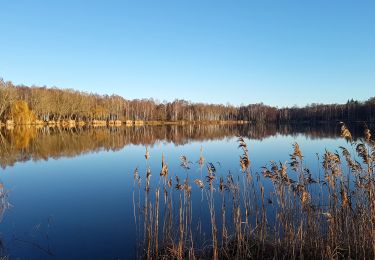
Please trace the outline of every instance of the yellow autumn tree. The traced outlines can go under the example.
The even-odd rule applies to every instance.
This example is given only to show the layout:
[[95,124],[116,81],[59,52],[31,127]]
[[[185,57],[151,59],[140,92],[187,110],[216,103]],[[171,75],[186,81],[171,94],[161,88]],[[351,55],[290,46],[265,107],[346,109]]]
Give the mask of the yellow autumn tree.
[[28,105],[25,101],[21,100],[17,100],[11,105],[10,110],[10,117],[14,122],[16,124],[32,124],[35,120],[36,118],[34,112],[29,109]]

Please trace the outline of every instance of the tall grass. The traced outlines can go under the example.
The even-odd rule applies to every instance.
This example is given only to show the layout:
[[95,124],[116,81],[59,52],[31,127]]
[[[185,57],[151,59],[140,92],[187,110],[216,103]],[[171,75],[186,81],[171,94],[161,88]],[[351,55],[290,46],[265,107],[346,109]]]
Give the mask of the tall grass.
[[[186,156],[180,156],[181,166],[186,173],[179,176],[168,176],[168,168],[163,154],[159,181],[157,186],[151,189],[150,182],[151,170],[147,163],[145,183],[142,183],[137,168],[134,173],[134,191],[133,196],[135,224],[137,228],[137,249],[139,258],[155,259],[193,259],[200,258],[223,259],[341,259],[345,258],[362,259],[375,259],[375,182],[374,177],[375,143],[367,126],[362,139],[354,141],[348,128],[342,123],[341,134],[348,142],[349,148],[339,146],[339,152],[326,150],[322,157],[318,156],[319,169],[314,173],[306,167],[302,150],[298,143],[293,144],[289,162],[273,162],[263,167],[261,174],[251,172],[249,152],[245,139],[238,137],[239,147],[242,151],[239,161],[242,173],[218,176],[215,164],[205,161],[202,147],[197,165],[201,177],[191,181],[188,170],[193,166]],[[146,158],[148,162],[149,154],[148,149]]]

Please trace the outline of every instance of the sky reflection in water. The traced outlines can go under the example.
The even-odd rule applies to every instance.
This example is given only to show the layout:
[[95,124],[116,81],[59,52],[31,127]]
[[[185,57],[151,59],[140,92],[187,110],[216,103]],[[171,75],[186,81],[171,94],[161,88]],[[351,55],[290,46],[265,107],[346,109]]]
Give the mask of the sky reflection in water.
[[[0,178],[4,186],[9,192],[8,200],[13,206],[5,212],[0,228],[3,245],[2,254],[22,258],[110,258],[130,259],[135,257],[136,233],[134,223],[132,198],[134,186],[133,171],[137,166],[142,179],[145,175],[146,165],[144,157],[146,144],[133,144],[124,141],[124,146],[113,150],[102,147],[93,151],[88,150],[75,156],[62,155],[46,160],[22,160],[1,170]],[[163,151],[169,167],[170,176],[180,175],[183,180],[187,174],[180,166],[179,156],[186,155],[194,164],[188,172],[191,181],[200,177],[200,171],[197,163],[201,146],[207,163],[213,162],[217,169],[217,176],[225,176],[230,171],[234,174],[240,174],[239,156],[242,152],[238,147],[236,135],[242,132],[237,129],[231,129],[217,139],[207,140],[190,136],[187,141],[179,144],[156,138],[149,147],[152,174],[151,181],[153,187],[160,182],[161,157]],[[325,148],[334,150],[341,146],[347,146],[346,141],[336,135],[311,138],[308,131],[297,131],[290,135],[286,133],[282,134],[276,134],[256,139],[245,138],[248,144],[252,173],[261,172],[261,168],[272,160],[284,162],[289,160],[289,156],[292,152],[292,143],[299,142],[307,166],[316,176],[319,165],[315,154],[323,155]],[[126,133],[120,132],[109,136],[113,138],[124,137]],[[29,147],[18,150],[20,154],[33,150]],[[29,146],[36,145],[37,140],[31,140]],[[335,133],[338,128],[333,128],[330,133]],[[271,186],[265,183],[266,189]],[[200,196],[196,195],[198,202]]]

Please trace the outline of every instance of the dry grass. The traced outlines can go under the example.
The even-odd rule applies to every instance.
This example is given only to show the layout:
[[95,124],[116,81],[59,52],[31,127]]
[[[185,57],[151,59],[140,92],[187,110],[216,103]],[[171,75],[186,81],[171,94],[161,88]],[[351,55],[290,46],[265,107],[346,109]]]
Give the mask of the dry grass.
[[[238,140],[242,152],[239,163],[243,174],[218,176],[214,163],[204,163],[203,148],[197,163],[202,177],[194,180],[196,188],[190,187],[189,170],[193,164],[184,156],[180,156],[180,163],[186,174],[184,180],[177,176],[168,178],[168,168],[163,154],[162,158],[161,181],[155,189],[150,189],[151,170],[147,165],[145,189],[143,189],[137,168],[134,173],[134,215],[138,236],[138,257],[152,259],[272,259],[375,259],[375,182],[374,178],[375,144],[366,126],[364,133],[364,138],[355,143],[348,128],[342,123],[342,135],[353,148],[351,154],[347,148],[340,147],[341,153],[326,150],[322,158],[318,173],[313,174],[306,168],[303,154],[299,145],[295,142],[289,163],[272,162],[262,168],[262,174],[251,173],[248,146],[241,136]],[[197,201],[195,195],[201,195],[200,203],[192,205]],[[202,175],[206,164],[206,176]],[[320,171],[324,172],[324,177],[320,178]]]

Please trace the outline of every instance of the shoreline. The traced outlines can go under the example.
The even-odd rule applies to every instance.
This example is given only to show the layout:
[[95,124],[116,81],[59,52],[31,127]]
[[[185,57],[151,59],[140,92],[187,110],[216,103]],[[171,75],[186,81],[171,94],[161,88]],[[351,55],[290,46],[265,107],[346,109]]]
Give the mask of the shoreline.
[[222,125],[229,124],[249,124],[249,121],[241,120],[236,120],[224,121],[220,120],[204,121],[182,121],[184,120],[176,121],[154,121],[132,120],[101,120],[83,121],[71,120],[49,121],[43,121],[37,120],[32,122],[16,123],[11,120],[7,120],[6,122],[0,122],[0,127],[4,127],[11,128],[17,126],[54,126],[71,127],[94,126],[142,126],[147,125],[151,126],[168,125],[213,125],[218,124]]

